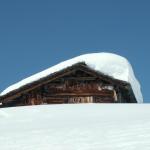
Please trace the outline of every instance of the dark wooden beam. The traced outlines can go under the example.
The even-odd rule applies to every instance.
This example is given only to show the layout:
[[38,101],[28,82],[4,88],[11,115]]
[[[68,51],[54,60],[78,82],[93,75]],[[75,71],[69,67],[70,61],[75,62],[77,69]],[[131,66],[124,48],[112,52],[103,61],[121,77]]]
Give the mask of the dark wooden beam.
[[88,80],[92,80],[92,81],[96,79],[96,77],[67,77],[62,79],[67,80],[82,80],[84,81]]
[[48,95],[48,97],[53,96],[51,97],[57,96],[55,97],[60,96],[66,96],[64,97],[71,96],[78,96],[76,97],[81,96],[103,96],[108,97],[106,96],[111,96],[114,94],[112,93],[56,93],[58,94],[55,93],[51,95]]

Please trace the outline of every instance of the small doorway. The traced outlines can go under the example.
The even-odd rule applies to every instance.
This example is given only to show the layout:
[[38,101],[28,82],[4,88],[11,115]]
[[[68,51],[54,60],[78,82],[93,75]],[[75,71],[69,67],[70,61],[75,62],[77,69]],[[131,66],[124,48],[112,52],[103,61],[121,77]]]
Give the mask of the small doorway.
[[114,103],[114,101],[113,97],[105,97],[95,96],[94,99],[94,103]]

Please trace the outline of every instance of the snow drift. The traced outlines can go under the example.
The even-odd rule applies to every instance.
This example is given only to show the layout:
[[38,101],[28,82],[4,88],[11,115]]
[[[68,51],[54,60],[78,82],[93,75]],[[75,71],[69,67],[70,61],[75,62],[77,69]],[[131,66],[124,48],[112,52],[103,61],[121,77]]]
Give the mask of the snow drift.
[[49,105],[31,106],[12,108],[6,108],[0,109],[0,140],[1,150],[150,150],[150,105],[138,104],[140,105],[134,104],[76,104],[72,105],[68,104],[66,105]]
[[143,101],[142,93],[141,92],[140,85],[134,74],[133,70],[128,60],[121,56],[115,54],[109,53],[90,53],[92,54],[87,54],[76,57],[60,63],[59,64],[49,68],[48,69],[36,74],[21,81],[13,85],[12,85],[3,91],[0,95],[1,96],[3,96],[14,90],[15,90],[27,84],[31,83],[47,76],[51,74],[66,68],[80,62],[84,62],[87,66],[96,71],[98,71],[110,76],[116,79],[122,80],[127,82],[130,83],[134,93],[137,101],[139,102],[137,103],[142,103]]

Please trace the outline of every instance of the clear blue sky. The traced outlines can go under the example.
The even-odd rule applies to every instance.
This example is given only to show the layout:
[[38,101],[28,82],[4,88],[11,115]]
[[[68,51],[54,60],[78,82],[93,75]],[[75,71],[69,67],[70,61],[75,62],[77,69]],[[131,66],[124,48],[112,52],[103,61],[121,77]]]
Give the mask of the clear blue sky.
[[0,92],[8,86],[28,76],[38,72],[62,61],[81,54],[93,52],[98,52],[102,51],[113,52],[126,57],[133,66],[135,73],[141,84],[145,102],[150,102],[149,90],[150,80],[150,59],[149,61],[150,53],[150,0],[39,0],[1,0],[0,3],[0,75]]

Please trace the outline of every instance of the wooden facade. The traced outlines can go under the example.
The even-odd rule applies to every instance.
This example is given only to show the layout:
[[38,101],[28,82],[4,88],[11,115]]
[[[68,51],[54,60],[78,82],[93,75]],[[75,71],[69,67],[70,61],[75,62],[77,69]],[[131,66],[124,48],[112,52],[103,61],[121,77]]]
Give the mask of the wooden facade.
[[31,105],[52,104],[56,104],[79,103],[135,103],[137,102],[134,95],[131,87],[129,83],[123,81],[117,80],[98,72],[94,71],[86,66],[84,63],[79,63],[58,72],[50,75],[38,81],[29,84],[15,91],[13,91],[4,96],[0,98],[2,103],[2,107],[21,106]]

